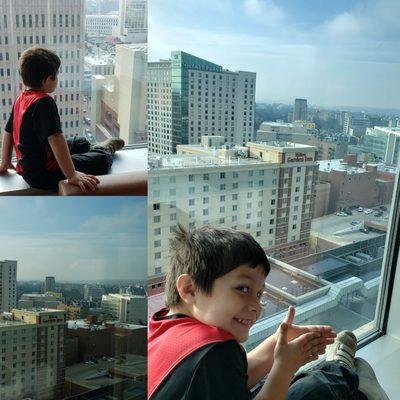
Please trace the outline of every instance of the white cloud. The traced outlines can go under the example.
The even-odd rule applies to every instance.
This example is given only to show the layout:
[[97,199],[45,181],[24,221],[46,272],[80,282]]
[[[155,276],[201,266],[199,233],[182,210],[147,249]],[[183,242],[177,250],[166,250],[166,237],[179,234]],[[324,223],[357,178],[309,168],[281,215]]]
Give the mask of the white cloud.
[[[144,227],[147,221],[146,214],[147,210],[145,202],[143,202],[142,206],[126,206],[120,209],[117,214],[107,216],[99,215],[93,216],[82,222],[80,228],[85,231],[100,232],[110,232],[115,233],[128,231],[132,233]],[[138,232],[143,236],[145,235],[145,231]]]
[[[360,1],[358,5],[330,18],[311,24],[277,6],[274,2],[257,0],[236,0],[236,6],[214,16],[214,20],[221,18],[223,27],[202,20],[203,16],[197,17],[190,7],[184,8],[182,3],[173,18],[167,19],[150,14],[149,61],[169,58],[171,50],[182,50],[214,62],[232,70],[247,70],[257,72],[257,83],[256,100],[290,102],[296,97],[307,97],[311,104],[328,105],[351,105],[385,107],[398,107],[398,94],[399,78],[395,71],[400,62],[400,24],[394,22],[400,13],[400,0],[374,0]],[[272,27],[273,21],[281,22]],[[163,6],[166,11],[170,6]]]
[[285,16],[284,11],[270,0],[244,0],[244,9],[247,15],[256,20],[263,23],[268,26],[273,25],[278,25],[283,23]]

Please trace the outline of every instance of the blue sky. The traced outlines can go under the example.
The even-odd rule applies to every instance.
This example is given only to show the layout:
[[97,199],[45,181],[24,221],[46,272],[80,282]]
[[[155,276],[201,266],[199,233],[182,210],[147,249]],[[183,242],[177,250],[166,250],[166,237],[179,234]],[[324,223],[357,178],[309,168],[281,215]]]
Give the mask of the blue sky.
[[149,4],[149,61],[169,58],[171,50],[183,50],[233,70],[247,70],[257,72],[257,100],[292,103],[295,97],[307,98],[310,104],[325,106],[339,105],[394,108],[400,109],[399,91],[400,87],[400,26],[398,19],[400,12],[400,1],[395,0],[227,0],[152,0]]
[[145,197],[72,197],[68,198],[48,197],[0,197],[0,259],[18,260],[17,280],[42,280],[47,275],[55,275],[56,281],[75,280],[145,279],[147,274],[147,206]]

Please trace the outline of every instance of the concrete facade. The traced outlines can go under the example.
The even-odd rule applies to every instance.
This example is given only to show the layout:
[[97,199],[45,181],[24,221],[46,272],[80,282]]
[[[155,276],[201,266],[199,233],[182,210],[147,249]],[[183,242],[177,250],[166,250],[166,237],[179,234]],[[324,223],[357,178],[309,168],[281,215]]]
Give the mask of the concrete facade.
[[0,312],[7,312],[16,307],[17,301],[16,297],[17,293],[17,278],[16,280],[17,272],[17,261],[3,260],[5,261],[0,261],[0,286],[1,290],[0,297]]
[[147,142],[146,123],[147,72],[147,48],[142,46],[128,45],[118,45],[115,64],[115,71],[113,76],[94,75],[92,79],[92,129],[98,139],[103,140],[108,137],[118,137],[123,138],[126,144],[135,144]]
[[4,38],[0,45],[0,52],[2,59],[0,68],[1,108],[0,120],[3,128],[11,112],[14,100],[23,88],[16,66],[21,53],[25,50],[35,45],[44,46],[56,52],[62,60],[58,87],[54,95],[58,108],[65,137],[73,137],[81,132],[83,116],[82,112],[83,98],[82,94],[84,77],[84,38],[85,34],[84,11],[84,0],[35,0],[28,3],[24,0],[0,0],[0,9],[2,13],[2,19],[0,23],[0,29]]
[[150,152],[156,154],[172,154],[176,152],[176,146],[182,144],[200,144],[202,136],[224,136],[226,143],[243,145],[253,139],[255,107],[256,73],[242,71],[234,72],[223,69],[223,67],[181,51],[172,51],[170,60],[164,60],[149,63],[148,85],[149,145]]
[[166,273],[170,235],[178,222],[190,229],[208,224],[246,231],[255,237],[268,254],[273,254],[280,258],[289,258],[307,253],[307,243],[313,206],[313,187],[316,181],[315,147],[291,144],[249,142],[246,147],[210,147],[204,143],[215,145],[224,141],[223,137],[205,137],[202,145],[183,145],[177,147],[178,155],[150,159],[148,227],[148,275],[152,277]]

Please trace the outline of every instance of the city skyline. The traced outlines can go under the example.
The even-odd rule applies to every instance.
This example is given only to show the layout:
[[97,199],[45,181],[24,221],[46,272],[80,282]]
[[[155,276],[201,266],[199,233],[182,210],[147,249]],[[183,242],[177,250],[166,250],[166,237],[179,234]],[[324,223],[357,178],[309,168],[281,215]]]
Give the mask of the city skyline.
[[[397,95],[399,58],[398,54],[400,30],[394,19],[400,9],[400,3],[393,0],[365,1],[339,1],[321,5],[317,2],[296,1],[226,0],[215,2],[208,0],[197,3],[193,1],[176,1],[172,16],[168,11],[168,4],[159,0],[154,0],[150,6],[149,19],[149,61],[168,58],[172,50],[180,50],[195,54],[232,70],[248,70],[257,72],[257,83],[256,102],[292,103],[295,97],[308,98],[310,105],[329,106],[352,106],[400,109]],[[381,26],[378,33],[373,26]]]
[[14,198],[0,198],[0,207],[2,211],[2,223],[0,229],[0,260],[14,260],[18,262],[17,281],[42,280],[48,275],[55,276],[56,281],[138,279],[146,279],[147,239],[146,219],[142,217],[146,210],[146,197],[101,197],[59,199],[50,197]]

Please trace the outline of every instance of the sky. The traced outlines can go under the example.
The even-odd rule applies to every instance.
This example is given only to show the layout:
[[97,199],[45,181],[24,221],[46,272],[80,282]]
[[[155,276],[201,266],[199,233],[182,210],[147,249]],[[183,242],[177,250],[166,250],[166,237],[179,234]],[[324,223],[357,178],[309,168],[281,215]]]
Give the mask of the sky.
[[55,276],[56,281],[109,280],[147,279],[147,197],[0,197],[0,260],[17,260],[17,280],[44,280],[45,275]]
[[292,103],[296,97],[307,98],[309,104],[323,106],[345,106],[391,108],[400,109],[400,26],[398,18],[400,14],[400,0],[194,0],[151,0],[149,4],[149,60],[168,59],[172,50],[182,50],[213,62],[231,70],[245,70],[257,73],[256,101]]

